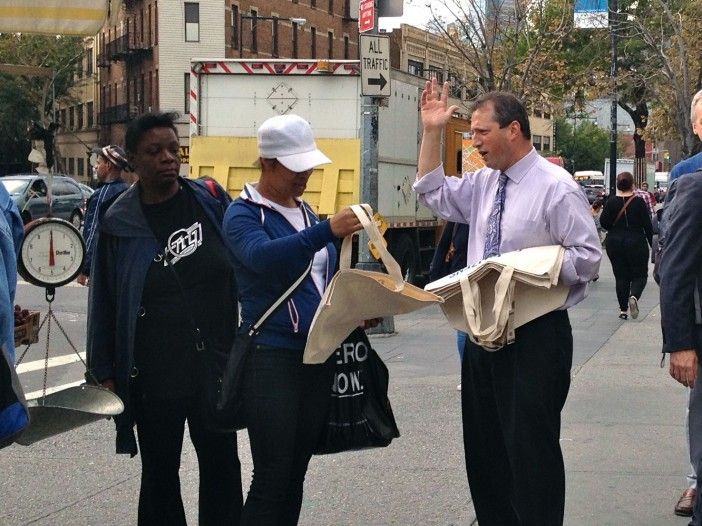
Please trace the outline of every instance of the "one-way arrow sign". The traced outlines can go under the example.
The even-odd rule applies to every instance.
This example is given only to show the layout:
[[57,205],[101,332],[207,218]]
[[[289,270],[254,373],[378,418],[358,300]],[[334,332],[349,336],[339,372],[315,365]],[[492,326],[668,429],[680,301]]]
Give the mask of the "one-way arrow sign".
[[368,81],[368,85],[371,86],[380,86],[380,90],[382,91],[387,83],[387,81],[384,76],[380,73],[378,78],[369,78]]
[[362,96],[381,97],[389,97],[391,92],[390,87],[390,52],[389,37],[385,36],[361,34],[359,38],[360,57],[361,67],[362,91]]

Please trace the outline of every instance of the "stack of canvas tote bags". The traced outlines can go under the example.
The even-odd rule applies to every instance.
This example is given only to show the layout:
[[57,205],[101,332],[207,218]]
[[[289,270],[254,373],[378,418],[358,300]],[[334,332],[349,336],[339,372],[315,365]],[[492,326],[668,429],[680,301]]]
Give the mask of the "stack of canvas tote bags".
[[449,322],[454,328],[468,333],[472,341],[488,350],[497,350],[514,341],[515,329],[534,319],[564,306],[570,287],[558,283],[565,250],[562,246],[554,245],[528,248],[489,258],[428,284],[425,289],[441,296],[445,300],[441,307]]
[[363,324],[364,320],[409,313],[432,304],[442,303],[441,297],[405,282],[398,264],[386,249],[376,224],[372,219],[373,212],[369,205],[352,205],[352,209],[361,222],[371,241],[379,252],[387,273],[350,269],[352,235],[343,239],[340,257],[340,268],[325,291],[310,328],[303,359],[306,364],[324,363],[354,329]]

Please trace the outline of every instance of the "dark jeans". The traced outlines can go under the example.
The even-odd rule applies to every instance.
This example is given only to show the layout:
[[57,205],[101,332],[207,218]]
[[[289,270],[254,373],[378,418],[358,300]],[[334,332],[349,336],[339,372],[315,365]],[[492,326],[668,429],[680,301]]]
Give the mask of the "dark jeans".
[[294,350],[257,346],[252,352],[244,373],[244,414],[248,427],[253,463],[253,478],[243,510],[241,524],[254,526],[295,525],[298,521],[302,500],[304,479],[313,450],[323,428],[328,412],[333,375],[331,364],[317,365],[302,365],[302,350]]
[[240,467],[235,433],[215,433],[205,430],[200,414],[197,400],[192,398],[169,400],[146,398],[135,396],[135,414],[142,466],[142,474],[139,504],[138,524],[147,526],[162,525],[174,526],[187,524],[181,497],[179,472],[184,431],[184,425],[187,419],[190,436],[198,458],[200,480],[199,491],[199,525],[225,525],[229,526],[238,524],[243,500]]
[[632,233],[617,233],[613,235],[609,234],[606,241],[606,251],[611,262],[615,278],[617,299],[621,311],[628,311],[628,300],[630,296],[634,296],[639,300],[647,283],[648,269],[648,260],[649,254],[647,242],[645,236]]
[[468,341],[465,350],[462,369],[462,405],[464,441],[468,480],[478,522],[482,526],[507,526],[518,525],[549,526],[562,524],[565,499],[565,471],[559,442],[560,432],[560,415],[569,390],[573,348],[571,329],[566,311],[555,311],[516,329],[516,342],[498,351],[490,352]]

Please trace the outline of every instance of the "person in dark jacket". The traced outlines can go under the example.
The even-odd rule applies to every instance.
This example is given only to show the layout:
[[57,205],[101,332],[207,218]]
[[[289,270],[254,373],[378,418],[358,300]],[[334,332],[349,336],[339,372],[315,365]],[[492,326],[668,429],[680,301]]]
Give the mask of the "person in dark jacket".
[[103,215],[91,277],[87,346],[90,370],[102,385],[116,392],[125,403],[125,410],[117,419],[117,453],[137,454],[137,445],[132,428],[136,424],[142,467],[138,517],[139,525],[186,525],[180,490],[179,469],[185,422],[198,457],[200,481],[199,525],[238,525],[242,502],[241,474],[235,433],[217,433],[208,428],[199,399],[197,370],[200,348],[230,349],[238,321],[234,268],[222,235],[221,224],[230,197],[217,185],[210,191],[204,181],[192,181],[179,176],[180,162],[178,137],[172,114],[146,114],[130,123],[126,133],[126,147],[131,165],[138,175],[138,182],[120,195]]
[[[443,277],[466,267],[467,263],[467,250],[469,231],[469,224],[453,222],[447,222],[444,227],[441,237],[437,246],[431,263],[429,272],[431,281],[435,281]],[[465,332],[457,330],[456,335],[457,348],[460,360],[462,364],[467,335]],[[462,385],[458,383],[457,390],[461,391]]]
[[115,198],[114,197],[128,188],[128,184],[121,178],[122,171],[129,169],[129,164],[123,149],[116,145],[109,145],[99,149],[96,163],[95,171],[99,186],[88,200],[87,209],[83,226],[83,236],[86,246],[86,250],[82,273],[76,278],[79,284],[86,286],[88,283],[93,254],[97,240],[100,207]]
[[653,230],[651,219],[646,203],[634,193],[633,176],[630,172],[622,172],[617,177],[616,185],[618,191],[616,195],[609,197],[605,203],[600,219],[601,227],[608,231],[605,243],[608,256],[612,264],[616,285],[616,293],[620,311],[619,317],[627,320],[629,313],[635,320],[639,314],[638,301],[647,283],[649,248],[652,244]]
[[311,323],[324,291],[333,276],[336,265],[335,241],[361,229],[360,222],[348,207],[322,222],[301,198],[314,168],[331,162],[316,146],[310,126],[303,118],[293,115],[271,117],[262,123],[258,131],[261,176],[257,184],[247,184],[239,197],[229,206],[223,223],[227,241],[235,257],[235,269],[239,279],[242,316],[241,330],[247,330],[302,274],[312,260],[312,270],[287,301],[264,324],[255,340],[255,346],[243,372],[243,414],[248,430],[254,467],[252,481],[242,514],[241,525],[297,525],[301,507],[305,474],[327,414],[333,375],[330,362],[320,365],[302,365],[302,357]]

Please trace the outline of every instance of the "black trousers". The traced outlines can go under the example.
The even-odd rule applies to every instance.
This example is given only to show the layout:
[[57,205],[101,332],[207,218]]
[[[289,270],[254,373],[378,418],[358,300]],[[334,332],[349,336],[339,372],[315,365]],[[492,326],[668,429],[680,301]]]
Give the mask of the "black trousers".
[[199,525],[238,525],[243,501],[240,464],[235,433],[214,433],[205,429],[200,413],[198,401],[194,398],[167,400],[137,396],[135,402],[135,415],[142,467],[141,487],[139,501],[138,525],[185,526],[186,522],[181,494],[179,474],[185,421],[198,458],[200,480],[199,489]]
[[628,311],[628,300],[630,296],[634,296],[639,300],[647,283],[648,271],[648,262],[649,254],[647,241],[643,234],[625,232],[623,233],[608,234],[606,241],[606,252],[611,262],[615,279],[616,293],[620,311]]
[[481,526],[500,526],[523,525],[546,526],[562,524],[565,498],[565,475],[560,443],[560,415],[569,390],[573,348],[571,328],[566,311],[555,311],[516,329],[516,342],[496,352],[489,352],[471,342],[467,342],[462,365],[462,408],[464,441],[468,481],[478,521]]
[[334,370],[330,363],[319,365],[302,365],[302,351],[256,346],[246,366],[244,377],[244,413],[250,440],[253,463],[253,478],[242,514],[241,525],[260,526],[294,525],[298,522],[302,501],[304,479],[313,450],[325,423],[328,412]]

